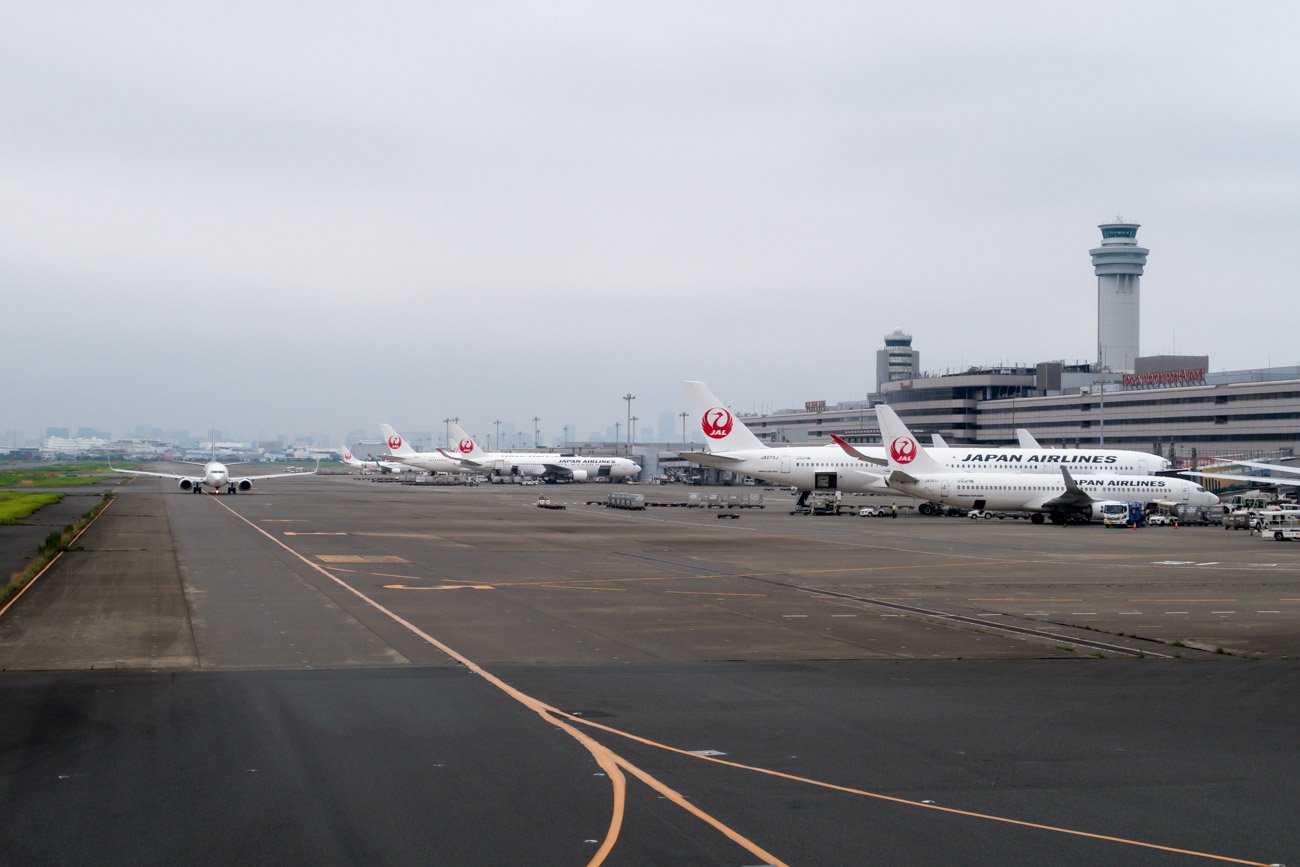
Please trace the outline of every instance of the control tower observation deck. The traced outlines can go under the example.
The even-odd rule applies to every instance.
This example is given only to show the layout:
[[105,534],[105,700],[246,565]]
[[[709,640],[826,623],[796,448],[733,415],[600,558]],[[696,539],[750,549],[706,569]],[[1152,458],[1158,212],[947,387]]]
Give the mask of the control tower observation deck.
[[1136,233],[1141,224],[1118,221],[1099,225],[1102,235],[1102,246],[1089,250],[1098,280],[1098,360],[1102,370],[1132,372],[1139,354],[1140,294],[1140,278],[1143,274],[1149,250],[1136,244]]

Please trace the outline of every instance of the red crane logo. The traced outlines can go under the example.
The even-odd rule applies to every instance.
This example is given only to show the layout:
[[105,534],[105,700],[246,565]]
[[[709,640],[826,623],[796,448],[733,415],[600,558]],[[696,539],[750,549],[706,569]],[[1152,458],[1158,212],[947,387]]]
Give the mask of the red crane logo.
[[720,439],[725,437],[732,431],[734,424],[732,413],[724,407],[714,407],[707,410],[702,417],[702,432],[711,439]]
[[911,437],[901,436],[894,439],[890,446],[890,456],[893,461],[900,464],[909,464],[917,457],[917,444]]

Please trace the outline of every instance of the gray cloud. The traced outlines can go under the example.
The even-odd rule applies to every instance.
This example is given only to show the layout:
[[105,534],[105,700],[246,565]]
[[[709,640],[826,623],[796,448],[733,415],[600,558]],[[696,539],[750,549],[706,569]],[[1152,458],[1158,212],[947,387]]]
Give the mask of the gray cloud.
[[662,5],[632,10],[581,2],[533,7],[396,4],[363,12],[343,4],[249,4],[202,10],[151,4],[18,6],[0,21],[0,108],[8,121],[0,139],[0,227],[7,241],[0,272],[15,350],[33,369],[4,386],[5,427],[35,431],[47,424],[219,426],[238,432],[344,430],[387,421],[428,429],[449,413],[479,420],[543,418],[551,435],[567,422],[583,433],[622,420],[629,388],[643,418],[680,407],[679,378],[704,378],[742,408],[864,396],[874,381],[874,352],[890,327],[909,328],[928,368],[1091,356],[1095,343],[1095,286],[1087,256],[1099,222],[1119,214],[1144,223],[1139,239],[1153,250],[1144,285],[1143,349],[1209,353],[1216,369],[1294,362],[1289,317],[1293,293],[1298,213],[1296,11],[1282,5],[1114,2],[1059,9],[1033,4]]

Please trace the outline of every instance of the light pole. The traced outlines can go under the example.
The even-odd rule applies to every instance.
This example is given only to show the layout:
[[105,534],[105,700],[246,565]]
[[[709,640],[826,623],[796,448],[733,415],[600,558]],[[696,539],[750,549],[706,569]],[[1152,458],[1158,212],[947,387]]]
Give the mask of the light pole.
[[622,397],[627,403],[627,414],[628,424],[627,428],[628,444],[628,450],[630,453],[630,448],[632,432],[632,419],[631,402],[636,398],[630,391]]
[[444,418],[445,428],[444,442],[443,445],[446,446],[450,444],[450,422],[452,421],[451,417]]
[[621,432],[622,422],[617,422],[616,420],[615,426],[616,430],[615,445],[621,444]]
[[540,436],[539,427],[540,417],[535,416],[533,417],[534,425],[534,448],[540,448]]
[[683,446],[686,446],[687,442],[686,433],[686,420],[689,414],[688,412],[683,411],[678,414],[682,421],[682,426]]
[[495,447],[496,451],[501,451],[500,428],[502,421],[498,419],[494,421],[495,427]]
[[634,440],[635,423],[639,421],[639,417],[633,415],[629,424],[629,453]]
[[564,440],[563,445],[567,445],[569,442],[569,435],[570,425],[567,424],[563,426]]

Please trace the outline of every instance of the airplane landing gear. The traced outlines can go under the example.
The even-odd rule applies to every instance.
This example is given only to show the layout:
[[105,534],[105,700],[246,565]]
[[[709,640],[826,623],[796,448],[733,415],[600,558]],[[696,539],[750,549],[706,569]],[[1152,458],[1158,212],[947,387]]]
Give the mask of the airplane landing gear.
[[237,486],[233,483],[228,486],[227,493],[232,495],[237,493]]
[[1064,514],[1057,512],[1053,512],[1051,515],[1051,523],[1056,526],[1064,526],[1067,522],[1067,518]]
[[1040,512],[1036,512],[1031,515],[1030,519],[1032,524],[1040,525],[1045,523],[1045,518],[1044,514]]

